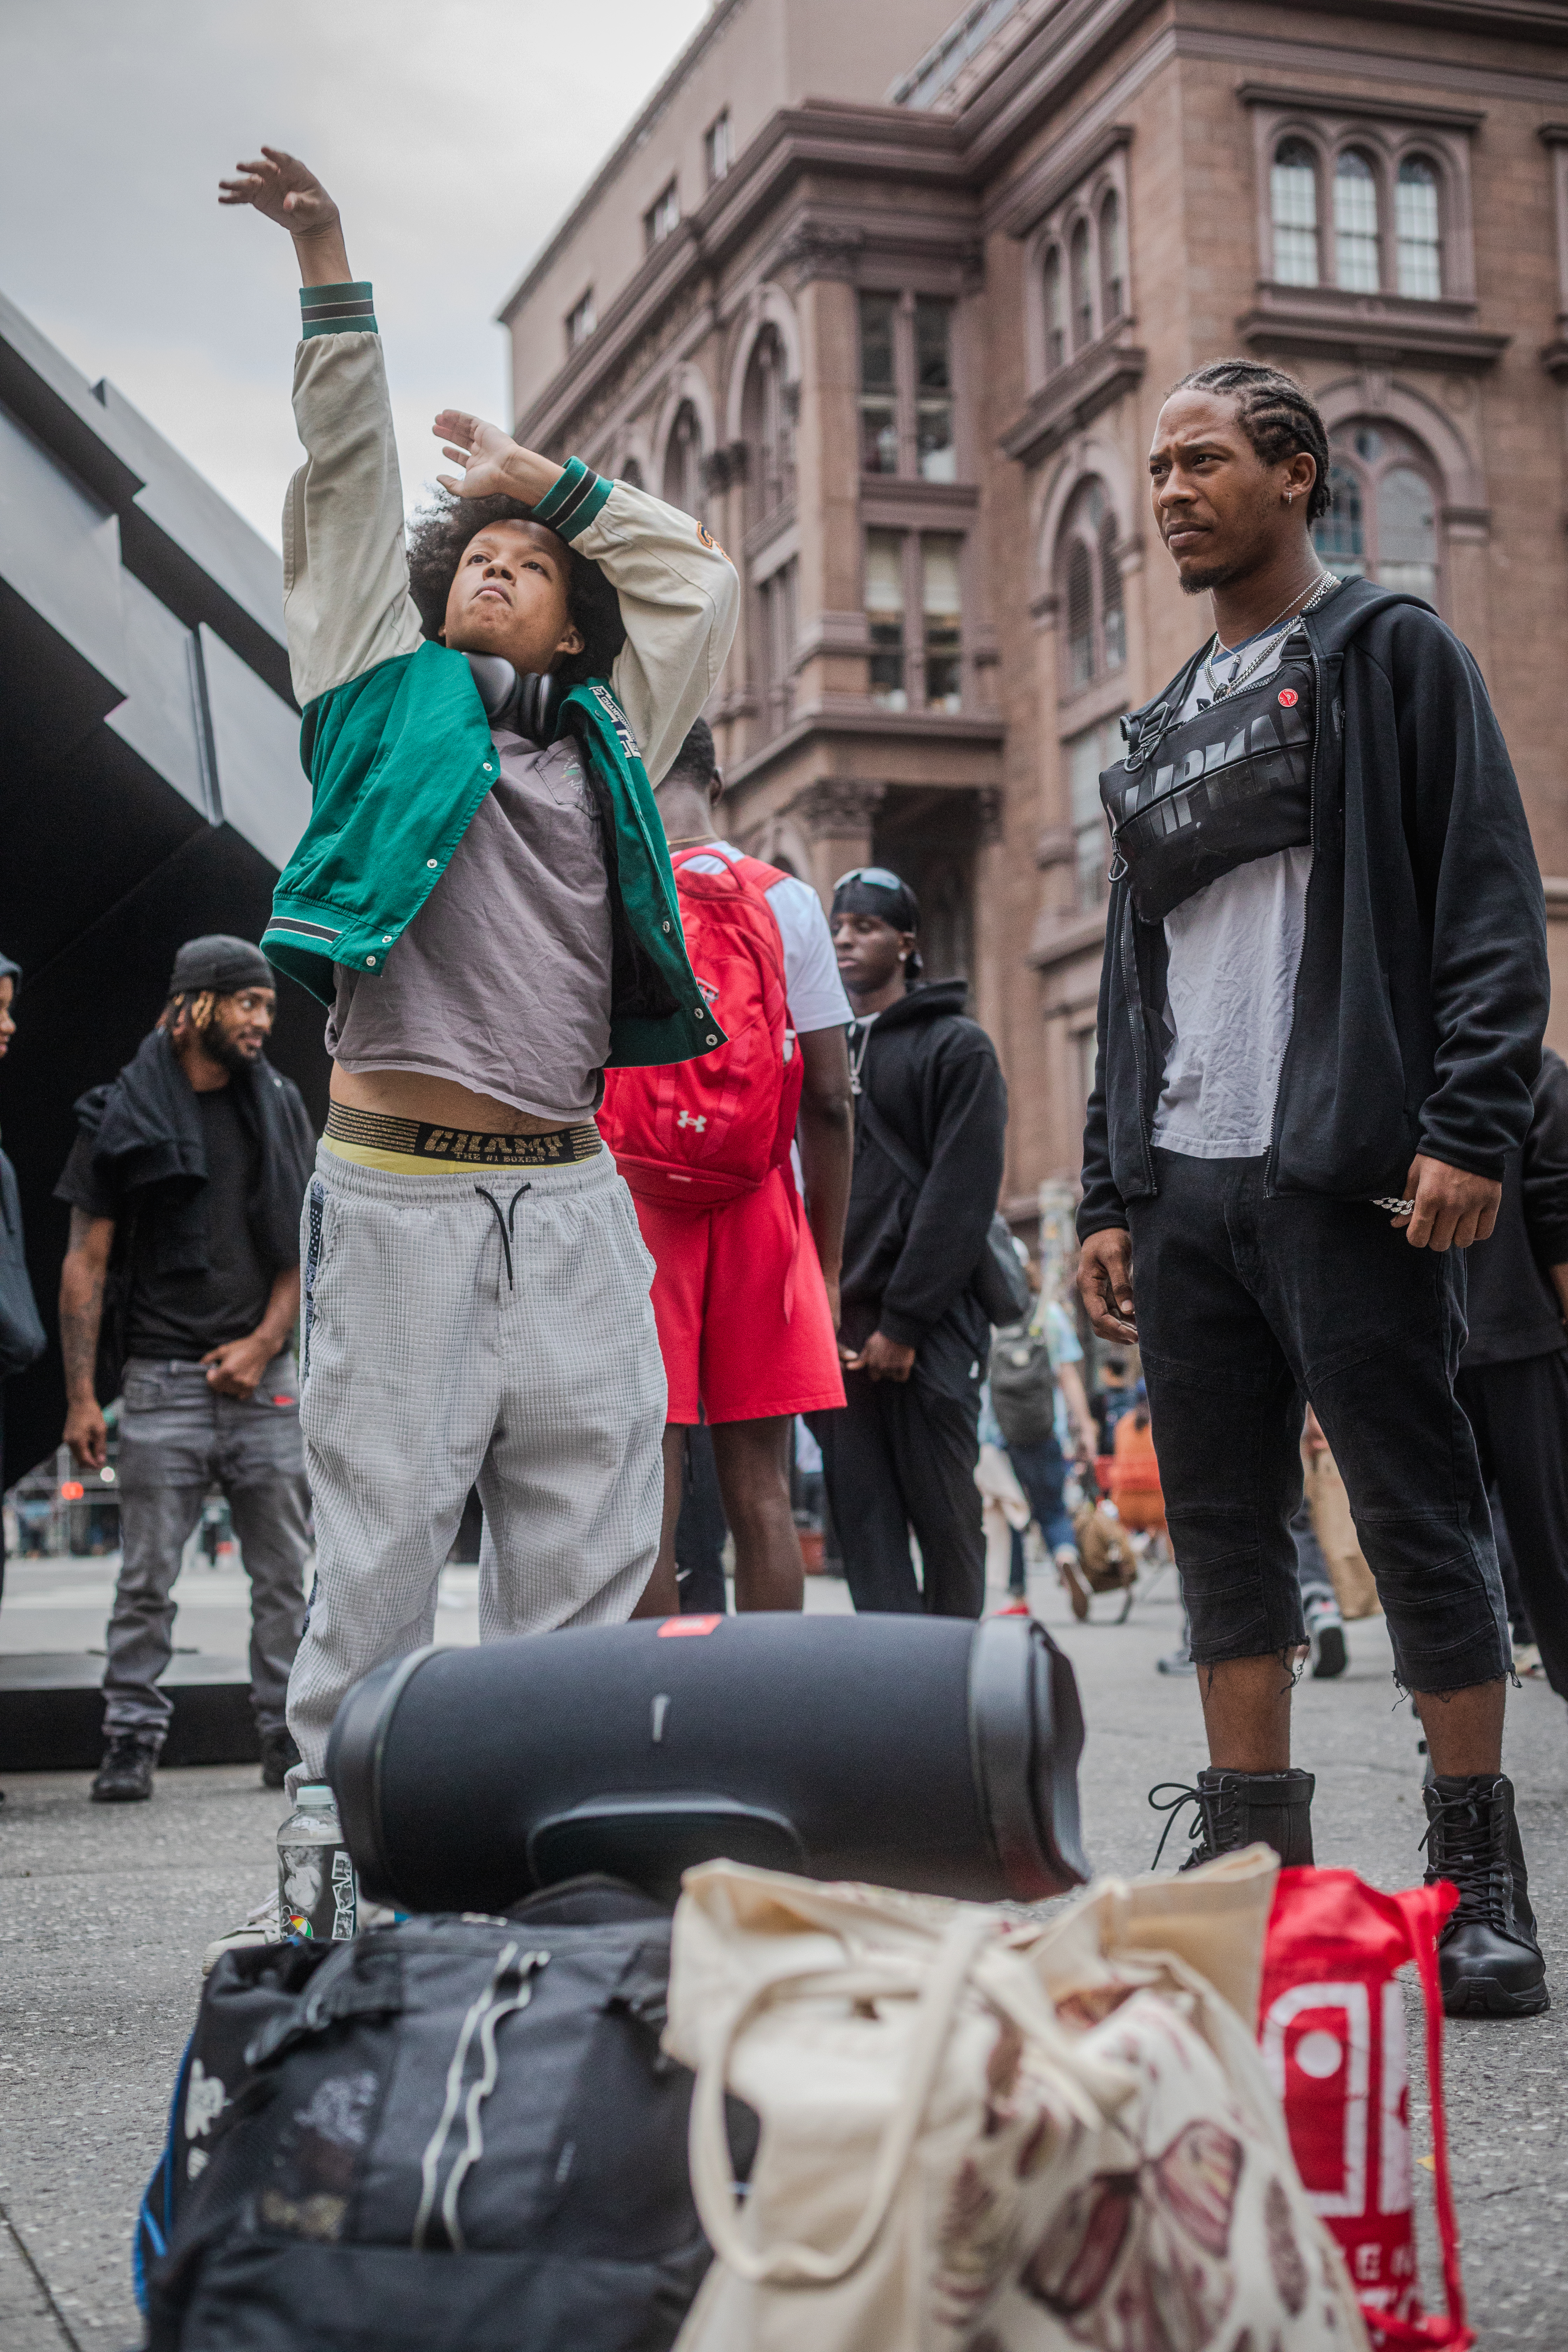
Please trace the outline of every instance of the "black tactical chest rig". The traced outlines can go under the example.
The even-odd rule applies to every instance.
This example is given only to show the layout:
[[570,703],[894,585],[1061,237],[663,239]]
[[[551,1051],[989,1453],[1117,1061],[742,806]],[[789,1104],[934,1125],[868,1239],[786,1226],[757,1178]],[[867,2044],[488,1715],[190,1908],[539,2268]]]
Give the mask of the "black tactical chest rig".
[[1100,789],[1113,842],[1112,879],[1126,874],[1136,913],[1155,922],[1210,883],[1247,863],[1311,842],[1312,783],[1317,703],[1311,655],[1299,638],[1268,676],[1183,720],[1167,723],[1164,704],[1130,724],[1128,754],[1100,776]]

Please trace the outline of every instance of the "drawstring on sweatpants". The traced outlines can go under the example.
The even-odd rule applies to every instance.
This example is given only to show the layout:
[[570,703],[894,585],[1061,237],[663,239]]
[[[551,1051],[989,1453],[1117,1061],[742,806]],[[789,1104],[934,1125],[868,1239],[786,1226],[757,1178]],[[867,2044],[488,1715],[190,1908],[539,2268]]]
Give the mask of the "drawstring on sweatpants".
[[512,1196],[504,1215],[496,1198],[487,1188],[476,1184],[474,1192],[489,1205],[497,1219],[503,1248],[509,1287],[515,1292],[515,1284],[512,1248],[512,1219],[518,1202],[523,1195],[531,1190],[531,1183],[526,1182],[519,1187]]

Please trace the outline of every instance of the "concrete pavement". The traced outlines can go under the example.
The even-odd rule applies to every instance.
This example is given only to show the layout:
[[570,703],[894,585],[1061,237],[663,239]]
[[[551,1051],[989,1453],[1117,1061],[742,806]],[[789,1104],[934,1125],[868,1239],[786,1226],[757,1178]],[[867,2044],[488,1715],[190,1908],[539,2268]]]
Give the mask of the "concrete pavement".
[[[251,1768],[168,1771],[148,1807],[90,1808],[83,1775],[13,1777],[0,1818],[0,2343],[6,2352],[122,2352],[140,2339],[129,2274],[130,2230],[140,2191],[162,2143],[169,2089],[198,1996],[200,1950],[266,1892],[282,1798],[261,1789]],[[1448,2107],[1471,2315],[1485,2352],[1568,2344],[1568,1711],[1543,1684],[1511,1695],[1508,1750],[1558,2005],[1542,2020],[1447,2028]],[[1049,1578],[1036,1580],[1036,1605],[1075,1661],[1090,1729],[1082,1776],[1088,1843],[1097,1868],[1129,1873],[1147,1867],[1159,1829],[1144,1793],[1161,1779],[1190,1779],[1203,1759],[1194,1685],[1157,1675],[1153,1661],[1176,1642],[1180,1617],[1169,1585],[1136,1608],[1131,1623],[1074,1625]],[[1352,1668],[1341,1682],[1300,1687],[1296,1760],[1318,1772],[1317,1856],[1392,1888],[1418,1877],[1423,1820],[1416,1727],[1391,1687],[1382,1621],[1351,1627]],[[60,1647],[72,1624],[85,1645],[100,1639],[104,1564],[75,1563],[65,1574],[88,1599],[73,1611],[54,1570],[19,1570],[16,1615],[8,1594],[0,1630],[6,1647]],[[472,1571],[449,1571],[440,1637],[472,1638]],[[219,1596],[196,1583],[179,1638],[203,1612],[202,1645],[233,1646],[232,1622],[218,1642]],[[1423,2221],[1423,2278],[1435,2303],[1438,2278],[1429,2221]],[[843,1586],[812,1579],[813,1607],[845,1607]],[[1416,2149],[1424,2146],[1425,2111],[1416,2097]]]

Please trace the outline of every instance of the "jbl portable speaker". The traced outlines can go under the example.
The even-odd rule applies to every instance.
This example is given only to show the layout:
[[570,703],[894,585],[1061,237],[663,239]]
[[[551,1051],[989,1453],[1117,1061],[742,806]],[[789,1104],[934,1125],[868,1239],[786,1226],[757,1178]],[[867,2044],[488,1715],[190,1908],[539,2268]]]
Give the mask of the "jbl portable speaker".
[[675,1618],[563,1631],[468,1648],[423,1649],[377,1670],[348,1694],[332,1729],[327,1769],[364,1895],[415,1911],[500,1910],[532,1891],[584,1873],[606,1873],[672,1900],[685,1867],[719,1857],[826,1878],[851,1878],[974,1899],[1042,1899],[1085,1881],[1075,1777],[1083,1725],[1072,1668],[1043,1628],[1028,1619],[757,1615]]

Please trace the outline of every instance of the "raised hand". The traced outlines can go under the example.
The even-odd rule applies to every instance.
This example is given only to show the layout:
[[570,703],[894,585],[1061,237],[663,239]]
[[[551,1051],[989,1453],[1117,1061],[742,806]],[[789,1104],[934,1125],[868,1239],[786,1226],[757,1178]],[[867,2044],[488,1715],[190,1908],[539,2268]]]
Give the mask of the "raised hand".
[[437,476],[442,487],[462,499],[475,499],[504,494],[525,503],[535,503],[545,495],[563,470],[557,464],[521,446],[499,427],[467,413],[446,409],[437,415],[431,430],[443,444],[443,455],[462,471]]
[[305,283],[349,283],[350,275],[338,206],[308,166],[282,150],[263,146],[259,159],[237,164],[237,178],[219,180],[219,204],[230,206],[248,205],[287,229],[296,241]]

